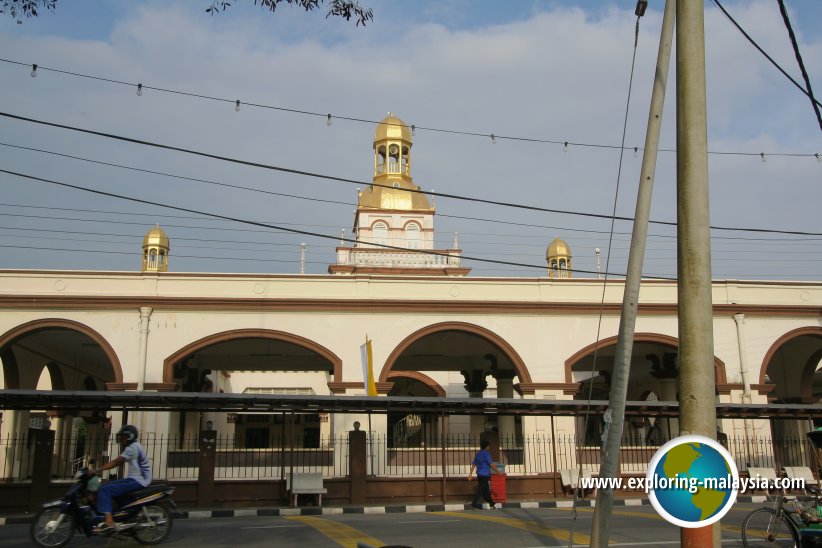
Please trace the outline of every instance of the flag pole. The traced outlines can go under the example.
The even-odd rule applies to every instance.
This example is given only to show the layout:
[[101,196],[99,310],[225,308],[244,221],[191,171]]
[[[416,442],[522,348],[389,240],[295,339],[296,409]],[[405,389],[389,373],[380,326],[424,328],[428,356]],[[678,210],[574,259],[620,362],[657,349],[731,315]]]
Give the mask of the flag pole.
[[[372,442],[372,430],[371,413],[369,410],[368,415],[368,443],[371,475],[374,476],[374,464],[373,462],[374,454]],[[368,353],[368,365],[369,373],[371,372],[372,362],[372,358],[370,350],[368,346],[369,340],[366,333],[366,346]],[[368,375],[365,382],[366,395],[370,395],[370,375]]]

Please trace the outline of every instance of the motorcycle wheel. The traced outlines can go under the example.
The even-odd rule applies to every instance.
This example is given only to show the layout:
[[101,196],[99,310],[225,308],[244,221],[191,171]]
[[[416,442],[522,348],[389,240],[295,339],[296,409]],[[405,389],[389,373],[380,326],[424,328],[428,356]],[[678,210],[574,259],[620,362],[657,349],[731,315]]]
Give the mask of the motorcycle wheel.
[[140,544],[149,545],[157,544],[165,540],[171,532],[173,523],[171,515],[167,508],[162,505],[150,505],[145,507],[135,518],[136,524],[133,530],[133,536]]
[[30,537],[33,543],[39,546],[47,548],[52,548],[61,547],[68,543],[75,531],[75,519],[73,515],[69,514],[64,515],[62,520],[58,527],[55,528],[49,524],[59,519],[62,511],[58,508],[44,508],[34,518],[30,526]]

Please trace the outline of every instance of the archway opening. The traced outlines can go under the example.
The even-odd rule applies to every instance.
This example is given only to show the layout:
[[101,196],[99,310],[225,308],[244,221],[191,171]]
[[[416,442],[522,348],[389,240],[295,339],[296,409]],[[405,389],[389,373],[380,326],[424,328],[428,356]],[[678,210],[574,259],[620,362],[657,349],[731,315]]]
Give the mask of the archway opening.
[[[2,369],[2,388],[36,390],[105,390],[108,383],[115,383],[122,380],[119,363],[112,349],[100,335],[82,324],[62,319],[49,319],[24,324],[0,336],[0,365]],[[0,435],[20,439],[34,435],[33,430],[54,430],[54,459],[52,473],[58,477],[68,477],[73,471],[73,462],[83,456],[100,455],[105,449],[110,432],[105,410],[74,412],[61,412],[34,409],[23,411],[5,411],[2,415]],[[23,477],[28,473],[25,465],[18,467]],[[22,457],[12,456],[12,461]]]
[[[632,353],[626,400],[633,401],[678,401],[678,349],[676,339],[652,334],[636,335]],[[583,350],[566,364],[568,381],[576,383],[578,387],[574,397],[579,400],[608,400],[610,396],[612,375],[615,359],[617,338],[613,337]],[[637,417],[626,421],[623,431],[623,445],[630,446],[658,445],[679,434],[677,419]],[[577,437],[587,446],[600,446],[605,428],[605,419],[599,416],[582,416],[577,418]]]
[[[166,367],[179,390],[187,392],[211,392],[292,395],[320,395],[328,393],[328,383],[333,379],[337,365],[326,355],[295,337],[279,332],[259,332],[254,335],[240,333],[219,335],[193,344],[166,361]],[[209,424],[223,440],[229,440],[229,446],[240,449],[266,449],[280,447],[319,448],[322,440],[330,435],[327,415],[307,412],[295,414],[293,424],[291,418],[275,413],[248,413],[232,414],[209,412],[172,412],[170,433],[176,434],[179,448],[195,442],[200,432]]]
[[[435,445],[440,432],[439,417],[433,417],[411,412],[388,412],[387,417],[387,428],[388,446],[398,448],[429,446]],[[409,376],[398,373],[391,377],[393,385],[387,396],[435,397],[443,394],[442,389],[438,390],[417,376]]]
[[[413,334],[400,344],[390,356],[380,377],[384,382],[389,376],[405,374],[422,374],[443,391],[442,396],[481,398],[518,398],[522,396],[515,391],[514,378],[527,383],[531,382],[527,370],[516,352],[500,337],[494,333],[478,326],[454,322],[429,326]],[[452,417],[438,427],[447,429],[447,435],[453,438],[463,436],[467,440],[489,431],[497,433],[501,442],[513,447],[521,443],[522,435],[521,418],[512,416],[500,416],[490,413],[486,415]]]

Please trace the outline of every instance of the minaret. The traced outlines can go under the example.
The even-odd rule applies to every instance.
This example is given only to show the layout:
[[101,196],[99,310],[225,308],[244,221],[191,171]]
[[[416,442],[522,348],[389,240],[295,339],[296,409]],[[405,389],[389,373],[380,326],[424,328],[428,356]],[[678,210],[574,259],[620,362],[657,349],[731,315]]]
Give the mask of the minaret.
[[170,246],[169,239],[165,231],[158,224],[147,232],[143,240],[142,247],[143,252],[142,267],[143,272],[168,272],[168,258],[170,250]]
[[570,248],[565,241],[557,237],[551,242],[546,251],[546,259],[548,267],[548,278],[572,278],[571,256],[572,257]]
[[[340,274],[369,273],[415,275],[441,275],[464,276],[471,270],[460,266],[460,249],[434,250],[434,221],[435,209],[427,197],[414,182],[412,176],[412,154],[413,138],[411,129],[404,121],[389,113],[376,127],[373,143],[373,182],[367,189],[357,192],[357,205],[352,233],[357,237],[353,247],[341,245],[337,249],[337,263],[329,266],[329,273]],[[418,252],[419,250],[432,251],[442,255]]]

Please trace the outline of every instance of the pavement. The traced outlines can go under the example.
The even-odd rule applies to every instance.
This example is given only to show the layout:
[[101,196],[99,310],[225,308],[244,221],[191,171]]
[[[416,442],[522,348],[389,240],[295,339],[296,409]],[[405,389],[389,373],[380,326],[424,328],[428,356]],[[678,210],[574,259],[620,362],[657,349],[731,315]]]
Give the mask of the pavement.
[[[475,511],[468,502],[448,504],[386,505],[353,505],[316,507],[318,506],[249,508],[228,509],[224,508],[206,509],[179,509],[173,513],[175,519],[197,519],[284,516],[313,516],[343,514],[394,514],[457,511]],[[505,509],[571,508],[575,506],[579,508],[590,508],[595,506],[595,501],[591,499],[559,499],[542,501],[526,501],[497,503],[497,507]],[[6,525],[29,524],[35,513],[20,514],[0,515],[0,526]],[[614,498],[613,507],[638,506],[648,506],[651,502],[646,498]],[[739,496],[736,503],[761,503],[766,501],[766,496]],[[489,508],[485,503],[484,508]]]

